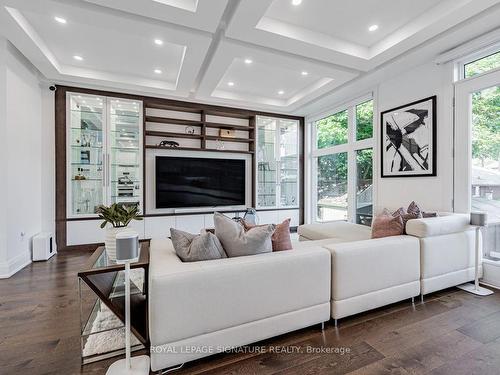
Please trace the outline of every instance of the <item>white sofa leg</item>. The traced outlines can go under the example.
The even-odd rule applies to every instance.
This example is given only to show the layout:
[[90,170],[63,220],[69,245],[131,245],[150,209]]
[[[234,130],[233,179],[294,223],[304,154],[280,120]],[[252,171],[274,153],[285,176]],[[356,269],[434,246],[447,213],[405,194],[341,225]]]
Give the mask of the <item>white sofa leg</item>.
[[334,326],[337,327],[338,325],[338,319],[334,319]]
[[424,295],[422,294],[420,295],[421,303],[424,303]]
[[324,331],[325,327],[325,322],[322,322],[321,325],[321,331]]
[[414,305],[415,303],[415,299],[413,296],[411,299],[411,304]]

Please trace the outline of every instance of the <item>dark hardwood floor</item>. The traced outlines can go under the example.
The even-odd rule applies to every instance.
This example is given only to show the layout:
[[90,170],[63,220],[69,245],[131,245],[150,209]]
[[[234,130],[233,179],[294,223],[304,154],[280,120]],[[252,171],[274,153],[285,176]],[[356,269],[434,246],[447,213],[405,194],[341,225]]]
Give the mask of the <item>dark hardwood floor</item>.
[[[407,301],[342,320],[338,329],[329,324],[324,332],[317,327],[305,329],[256,344],[265,347],[265,352],[257,352],[221,354],[194,362],[173,374],[301,374],[451,374],[455,375],[482,374],[500,375],[500,293],[485,297],[478,297],[456,289],[449,289],[426,297],[425,303],[412,305]],[[33,263],[8,280],[0,280],[0,374],[104,374],[113,359],[80,367],[79,310],[76,273],[90,255],[87,251],[62,252],[48,262]]]

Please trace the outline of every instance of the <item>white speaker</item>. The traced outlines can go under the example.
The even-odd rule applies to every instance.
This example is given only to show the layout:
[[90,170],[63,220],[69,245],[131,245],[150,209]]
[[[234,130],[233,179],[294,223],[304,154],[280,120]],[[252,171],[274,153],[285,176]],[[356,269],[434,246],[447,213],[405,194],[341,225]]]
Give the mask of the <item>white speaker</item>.
[[45,233],[40,233],[34,236],[32,242],[32,248],[33,246],[32,255],[32,261],[42,261],[47,260],[51,257],[57,253],[57,248],[54,237],[53,237],[52,233],[44,232]]

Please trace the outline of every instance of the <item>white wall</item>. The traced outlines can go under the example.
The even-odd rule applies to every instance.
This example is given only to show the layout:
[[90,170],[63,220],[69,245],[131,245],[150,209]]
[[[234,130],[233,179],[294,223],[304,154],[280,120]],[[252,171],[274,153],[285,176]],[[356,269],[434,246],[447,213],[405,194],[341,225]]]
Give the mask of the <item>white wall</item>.
[[0,252],[0,277],[7,277],[29,263],[31,258],[31,238],[43,230],[52,230],[54,205],[50,198],[53,194],[53,148],[54,138],[53,121],[50,125],[50,113],[42,110],[42,102],[51,102],[43,93],[38,71],[8,42],[2,41],[0,45],[1,52],[0,69],[5,76],[5,84],[0,87],[0,99],[5,98],[5,106],[4,129],[2,135],[2,162],[0,166],[0,177],[2,175],[3,203],[1,227],[5,235],[5,249]]
[[[408,205],[413,199],[426,210],[451,211],[453,194],[453,158],[452,154],[453,142],[453,68],[449,65],[437,65],[432,61],[381,82],[377,87],[377,99],[378,105],[377,126],[380,126],[380,112],[437,94],[437,177],[396,178],[380,178],[380,152],[375,153],[379,172],[376,179],[377,187],[377,208],[386,207],[393,208]],[[377,145],[380,145],[380,139],[376,139]],[[380,131],[376,133],[380,136]]]
[[[430,56],[427,61],[419,65],[409,63],[407,69],[401,69],[401,63],[394,70],[389,66],[367,75],[324,98],[318,103],[313,103],[310,108],[317,108],[306,117],[306,123],[320,113],[325,113],[357,98],[373,92],[375,117],[374,130],[374,180],[375,184],[374,208],[376,213],[385,207],[395,209],[401,206],[407,206],[413,199],[427,211],[452,211],[453,187],[453,72],[453,64],[437,65]],[[428,97],[437,95],[437,177],[393,178],[381,178],[380,147],[380,112]],[[310,190],[312,186],[306,186],[306,192],[309,188],[305,205],[312,206],[308,203],[315,196]],[[310,207],[306,207],[308,223],[312,220]]]

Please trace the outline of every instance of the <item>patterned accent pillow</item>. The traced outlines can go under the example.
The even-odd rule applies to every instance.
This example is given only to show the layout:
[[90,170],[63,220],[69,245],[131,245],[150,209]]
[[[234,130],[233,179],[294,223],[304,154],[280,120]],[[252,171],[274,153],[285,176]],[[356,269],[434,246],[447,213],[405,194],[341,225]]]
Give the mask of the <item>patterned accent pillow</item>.
[[412,201],[408,207],[407,212],[409,214],[413,214],[420,218],[422,217],[421,209],[415,201]]
[[[272,244],[273,252],[277,251],[292,250],[293,248],[291,240],[290,231],[290,223],[291,219],[289,218],[284,220],[281,224],[277,224],[271,238]],[[243,219],[240,221],[246,232],[258,226],[246,222]]]
[[403,220],[401,216],[380,215],[375,217],[372,226],[372,238],[381,238],[385,237],[402,235],[404,230]]
[[190,262],[226,258],[228,258],[219,240],[214,234],[205,231],[198,235],[192,234],[172,228],[170,230],[172,242],[176,253],[183,262]]

